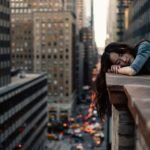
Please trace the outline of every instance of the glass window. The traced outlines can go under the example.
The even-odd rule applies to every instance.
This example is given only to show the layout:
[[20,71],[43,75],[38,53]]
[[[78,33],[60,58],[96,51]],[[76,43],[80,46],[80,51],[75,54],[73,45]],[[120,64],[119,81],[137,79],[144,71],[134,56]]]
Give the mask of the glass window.
[[42,23],[42,27],[45,27],[45,23]]
[[48,28],[51,28],[51,23],[48,23]]

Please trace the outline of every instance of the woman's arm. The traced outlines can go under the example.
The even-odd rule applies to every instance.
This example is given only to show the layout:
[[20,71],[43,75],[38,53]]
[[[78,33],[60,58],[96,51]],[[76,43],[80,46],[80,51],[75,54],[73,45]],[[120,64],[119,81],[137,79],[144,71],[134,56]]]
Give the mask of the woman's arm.
[[146,41],[143,42],[139,45],[137,54],[134,61],[133,62],[130,66],[132,69],[136,71],[136,73],[139,73],[148,59],[150,58],[150,43]]
[[119,68],[117,72],[118,74],[122,74],[132,76],[136,74],[136,71],[129,66],[125,67]]
[[110,71],[110,72],[118,74],[122,74],[132,76],[136,74],[136,71],[129,66],[125,67],[122,67],[122,68],[118,65],[112,65]]

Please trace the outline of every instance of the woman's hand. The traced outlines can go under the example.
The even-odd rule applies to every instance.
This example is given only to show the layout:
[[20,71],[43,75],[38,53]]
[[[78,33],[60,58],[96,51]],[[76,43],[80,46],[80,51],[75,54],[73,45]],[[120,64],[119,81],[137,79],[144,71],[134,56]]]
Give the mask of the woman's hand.
[[136,74],[136,71],[129,66],[125,67],[121,67],[120,65],[112,65],[109,71],[109,72],[119,74],[127,75],[132,76]]
[[114,73],[118,73],[118,70],[122,67],[119,65],[112,65],[110,69],[110,72]]

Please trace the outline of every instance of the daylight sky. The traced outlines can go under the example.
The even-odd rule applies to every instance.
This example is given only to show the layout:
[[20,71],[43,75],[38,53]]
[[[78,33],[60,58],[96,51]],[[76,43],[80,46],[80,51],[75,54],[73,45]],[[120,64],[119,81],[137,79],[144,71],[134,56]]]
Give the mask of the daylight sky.
[[[107,21],[107,17],[108,5],[109,0],[93,0],[94,2],[94,21],[95,37],[96,43],[98,47],[104,47],[105,45],[106,34],[106,30],[107,24],[106,26]],[[86,15],[89,16],[90,14],[90,0],[85,0],[86,4]]]

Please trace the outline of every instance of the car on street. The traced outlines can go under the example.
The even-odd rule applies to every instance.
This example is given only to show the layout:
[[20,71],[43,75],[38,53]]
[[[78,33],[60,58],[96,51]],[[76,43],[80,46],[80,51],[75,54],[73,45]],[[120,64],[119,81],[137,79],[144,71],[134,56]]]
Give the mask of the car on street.
[[48,139],[51,140],[59,140],[58,136],[56,134],[50,133],[48,135]]

